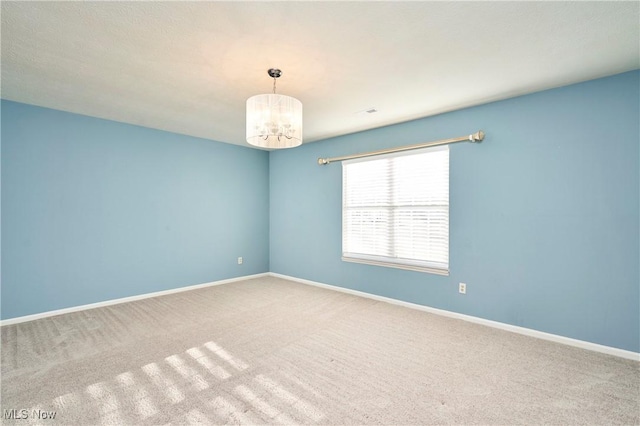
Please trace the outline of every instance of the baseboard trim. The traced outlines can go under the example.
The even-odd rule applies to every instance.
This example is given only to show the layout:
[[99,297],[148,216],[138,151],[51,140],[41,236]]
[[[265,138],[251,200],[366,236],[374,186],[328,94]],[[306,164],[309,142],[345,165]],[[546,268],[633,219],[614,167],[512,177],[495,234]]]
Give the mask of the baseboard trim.
[[59,315],[74,312],[114,305],[155,297],[203,288],[213,286],[221,285],[244,280],[268,276],[269,272],[251,275],[238,277],[211,282],[172,289],[121,298],[67,308],[2,320],[0,320],[0,326],[11,325]]
[[400,300],[336,286],[276,273],[270,272],[269,276],[280,278],[304,284],[341,292],[402,306],[439,315],[483,325],[515,333],[597,352],[615,356],[640,362],[640,353],[607,346],[526,328],[472,316],[426,306]]

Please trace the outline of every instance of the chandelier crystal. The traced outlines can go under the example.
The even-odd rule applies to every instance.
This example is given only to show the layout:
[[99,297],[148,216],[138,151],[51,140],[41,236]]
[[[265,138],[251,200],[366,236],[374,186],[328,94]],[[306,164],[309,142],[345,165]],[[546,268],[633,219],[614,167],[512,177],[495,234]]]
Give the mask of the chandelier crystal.
[[249,98],[246,103],[246,139],[249,144],[262,148],[275,149],[289,148],[301,145],[302,141],[302,103],[296,98],[275,93],[276,85],[276,79],[280,77],[282,73],[279,69],[269,69],[268,73],[274,80],[273,93],[256,95]]

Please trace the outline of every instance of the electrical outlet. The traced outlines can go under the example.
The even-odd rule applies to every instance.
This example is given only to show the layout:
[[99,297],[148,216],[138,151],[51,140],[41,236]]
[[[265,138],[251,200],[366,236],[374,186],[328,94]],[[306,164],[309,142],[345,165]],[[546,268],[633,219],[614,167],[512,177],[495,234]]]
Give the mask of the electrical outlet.
[[464,283],[459,283],[459,293],[462,294],[466,294],[466,284]]
[[243,259],[242,257],[238,257],[237,262],[239,265],[242,264],[243,264]]

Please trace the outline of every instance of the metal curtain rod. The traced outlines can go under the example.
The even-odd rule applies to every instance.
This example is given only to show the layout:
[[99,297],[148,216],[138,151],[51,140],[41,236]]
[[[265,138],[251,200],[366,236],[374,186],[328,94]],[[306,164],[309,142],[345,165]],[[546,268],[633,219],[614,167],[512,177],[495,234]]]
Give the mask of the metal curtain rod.
[[446,139],[432,142],[420,143],[401,147],[384,149],[381,150],[364,153],[348,155],[330,158],[318,158],[318,165],[326,165],[332,162],[340,161],[371,156],[404,151],[442,145],[465,141],[474,143],[482,141],[484,138],[484,132],[480,130],[478,132],[462,137]]

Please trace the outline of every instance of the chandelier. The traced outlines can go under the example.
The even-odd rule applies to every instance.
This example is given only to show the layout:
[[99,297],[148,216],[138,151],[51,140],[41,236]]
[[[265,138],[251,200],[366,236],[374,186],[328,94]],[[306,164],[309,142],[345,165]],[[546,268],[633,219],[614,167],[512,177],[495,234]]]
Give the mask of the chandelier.
[[277,149],[296,147],[302,144],[302,104],[298,99],[288,96],[276,94],[276,79],[283,75],[281,70],[272,68],[268,70],[268,75],[273,78],[273,93],[256,95],[249,98],[246,103],[246,139],[249,144],[262,148]]

